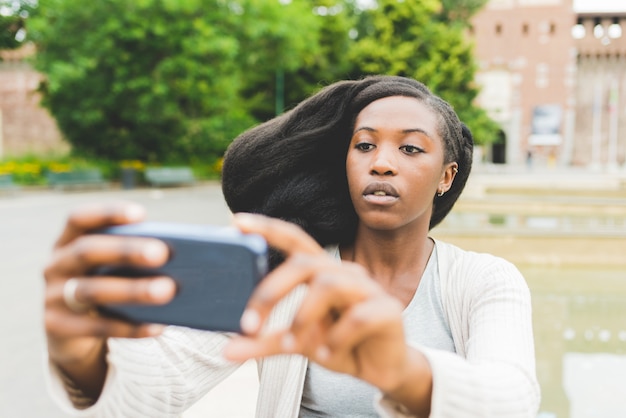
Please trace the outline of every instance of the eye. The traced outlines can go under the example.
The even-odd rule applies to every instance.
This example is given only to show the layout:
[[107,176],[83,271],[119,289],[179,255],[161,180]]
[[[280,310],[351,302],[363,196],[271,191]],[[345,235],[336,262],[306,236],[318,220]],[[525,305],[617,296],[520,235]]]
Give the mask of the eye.
[[355,145],[355,149],[362,151],[369,151],[373,149],[374,149],[374,145],[370,143],[364,142],[360,142]]
[[407,154],[413,154],[422,153],[425,151],[421,148],[413,145],[404,145],[399,148]]

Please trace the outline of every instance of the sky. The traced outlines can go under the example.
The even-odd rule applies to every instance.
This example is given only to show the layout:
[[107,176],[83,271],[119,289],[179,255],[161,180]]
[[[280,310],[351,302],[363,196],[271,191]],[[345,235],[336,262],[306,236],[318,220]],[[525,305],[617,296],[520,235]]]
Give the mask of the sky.
[[626,12],[626,0],[573,0],[574,10],[578,12]]

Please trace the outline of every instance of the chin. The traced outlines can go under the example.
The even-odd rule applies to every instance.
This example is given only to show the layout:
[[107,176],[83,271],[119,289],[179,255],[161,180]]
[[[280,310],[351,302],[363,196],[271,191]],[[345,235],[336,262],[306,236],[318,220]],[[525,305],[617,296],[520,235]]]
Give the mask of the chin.
[[395,230],[406,224],[406,220],[398,217],[398,216],[387,213],[368,213],[363,216],[359,217],[360,221],[360,224],[370,229],[379,230],[386,230],[390,231]]
[[397,213],[393,213],[381,211],[375,212],[369,211],[365,213],[359,213],[359,224],[365,228],[382,232],[384,231],[393,232],[398,231],[407,227],[412,229],[419,226],[422,222],[426,224],[426,229],[428,228],[430,217],[426,217],[404,216]]

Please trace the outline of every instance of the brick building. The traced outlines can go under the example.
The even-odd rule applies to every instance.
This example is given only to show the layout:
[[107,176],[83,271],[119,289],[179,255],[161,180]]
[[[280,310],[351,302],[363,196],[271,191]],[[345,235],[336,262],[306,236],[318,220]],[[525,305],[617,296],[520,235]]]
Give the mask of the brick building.
[[30,44],[20,49],[12,51],[0,51],[0,158],[8,156],[17,156],[32,153],[42,153],[67,150],[67,145],[62,141],[61,136],[54,120],[45,109],[40,106],[40,96],[37,92],[38,85],[41,77],[27,62],[27,58],[34,53],[34,47]]
[[483,10],[474,17],[470,33],[476,45],[476,52],[480,67],[476,80],[483,87],[478,101],[502,127],[502,141],[487,152],[486,158],[494,162],[521,165],[527,161],[542,165],[558,164],[602,168],[616,168],[626,161],[626,38],[626,2],[621,7],[623,11],[576,10],[572,0],[491,0]]

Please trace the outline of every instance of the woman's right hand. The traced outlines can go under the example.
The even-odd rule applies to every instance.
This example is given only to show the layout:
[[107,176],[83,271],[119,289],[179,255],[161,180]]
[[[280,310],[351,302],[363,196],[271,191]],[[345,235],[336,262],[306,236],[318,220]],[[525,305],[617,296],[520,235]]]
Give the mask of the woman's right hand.
[[[168,247],[157,239],[91,234],[94,230],[108,226],[132,223],[144,220],[145,212],[142,207],[131,203],[114,203],[81,207],[72,213],[55,245],[51,259],[45,269],[45,327],[47,338],[49,358],[72,382],[86,396],[94,400],[98,398],[103,386],[107,370],[106,357],[106,338],[111,337],[137,338],[155,336],[161,333],[163,326],[151,324],[135,324],[99,315],[94,306],[112,303],[128,303],[161,304],[170,301],[175,294],[175,283],[168,277],[156,277],[134,279],[97,276],[89,277],[89,272],[99,265],[126,265],[158,267],[168,260]],[[77,303],[71,303],[72,295]],[[71,280],[70,286],[65,285]]]

